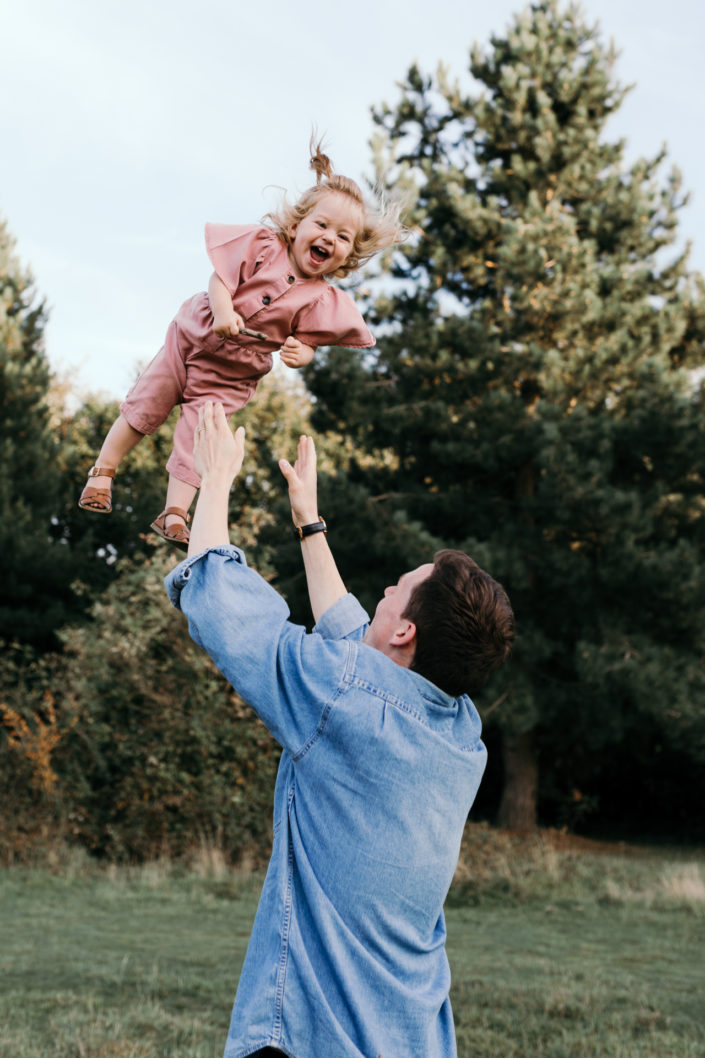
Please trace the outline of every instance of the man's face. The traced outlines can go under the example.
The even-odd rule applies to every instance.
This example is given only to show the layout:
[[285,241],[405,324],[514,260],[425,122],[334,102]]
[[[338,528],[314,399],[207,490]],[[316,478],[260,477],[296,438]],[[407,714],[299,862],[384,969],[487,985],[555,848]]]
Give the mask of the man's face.
[[397,584],[386,588],[383,597],[377,605],[375,613],[364,638],[365,643],[387,654],[389,646],[393,646],[395,633],[409,623],[403,620],[402,615],[405,611],[414,588],[429,576],[433,569],[433,563],[426,563],[401,576]]

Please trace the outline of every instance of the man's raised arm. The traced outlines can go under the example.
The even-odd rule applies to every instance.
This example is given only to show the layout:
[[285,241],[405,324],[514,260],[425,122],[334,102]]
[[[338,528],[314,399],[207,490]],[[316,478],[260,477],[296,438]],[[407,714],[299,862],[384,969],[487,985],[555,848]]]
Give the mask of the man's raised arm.
[[[346,594],[346,590],[329,547],[324,531],[311,531],[300,537],[309,597],[314,620],[318,622],[325,612],[336,602]],[[316,451],[313,439],[309,436],[301,436],[298,446],[297,458],[293,467],[285,459],[279,460],[279,466],[288,484],[293,523],[297,529],[320,525],[321,521],[317,505]]]
[[190,558],[208,548],[229,545],[228,504],[231,485],[241,468],[244,454],[245,429],[240,426],[233,435],[228,425],[222,404],[208,401],[199,410],[199,421],[194,437],[194,459],[196,470],[201,478],[201,485],[191,531],[188,552]]

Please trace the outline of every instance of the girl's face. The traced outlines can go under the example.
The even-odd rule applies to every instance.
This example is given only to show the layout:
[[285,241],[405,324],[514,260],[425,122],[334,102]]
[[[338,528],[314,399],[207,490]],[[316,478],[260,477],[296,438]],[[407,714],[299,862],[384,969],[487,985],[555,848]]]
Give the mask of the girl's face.
[[289,249],[289,260],[296,275],[300,278],[308,278],[333,274],[346,262],[352,251],[355,238],[361,226],[362,214],[360,207],[347,195],[336,192],[330,192],[320,197],[310,212],[299,222],[291,226],[289,233],[292,243]]

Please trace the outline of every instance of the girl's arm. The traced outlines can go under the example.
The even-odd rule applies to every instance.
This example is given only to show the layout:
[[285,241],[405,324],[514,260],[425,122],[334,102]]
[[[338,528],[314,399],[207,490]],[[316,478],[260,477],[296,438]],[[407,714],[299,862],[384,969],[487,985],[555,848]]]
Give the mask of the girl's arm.
[[[302,539],[301,545],[311,609],[316,623],[330,607],[347,593],[324,533],[317,532]],[[284,458],[278,462],[281,470],[288,484],[294,526],[307,525],[319,521],[317,502],[316,454],[313,439],[309,436],[302,436],[299,441],[297,459],[293,468]]]
[[216,272],[214,272],[209,280],[208,291],[210,304],[214,319],[213,326],[213,332],[223,337],[236,337],[244,324],[244,319],[234,310],[230,293]]

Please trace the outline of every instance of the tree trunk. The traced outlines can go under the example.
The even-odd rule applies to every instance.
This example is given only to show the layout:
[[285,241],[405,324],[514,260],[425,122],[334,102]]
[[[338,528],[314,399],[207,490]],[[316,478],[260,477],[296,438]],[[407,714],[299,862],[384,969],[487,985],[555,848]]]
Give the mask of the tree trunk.
[[534,750],[532,731],[516,735],[504,734],[503,741],[504,784],[498,818],[498,826],[518,830],[534,830],[537,825],[537,802],[538,766]]

